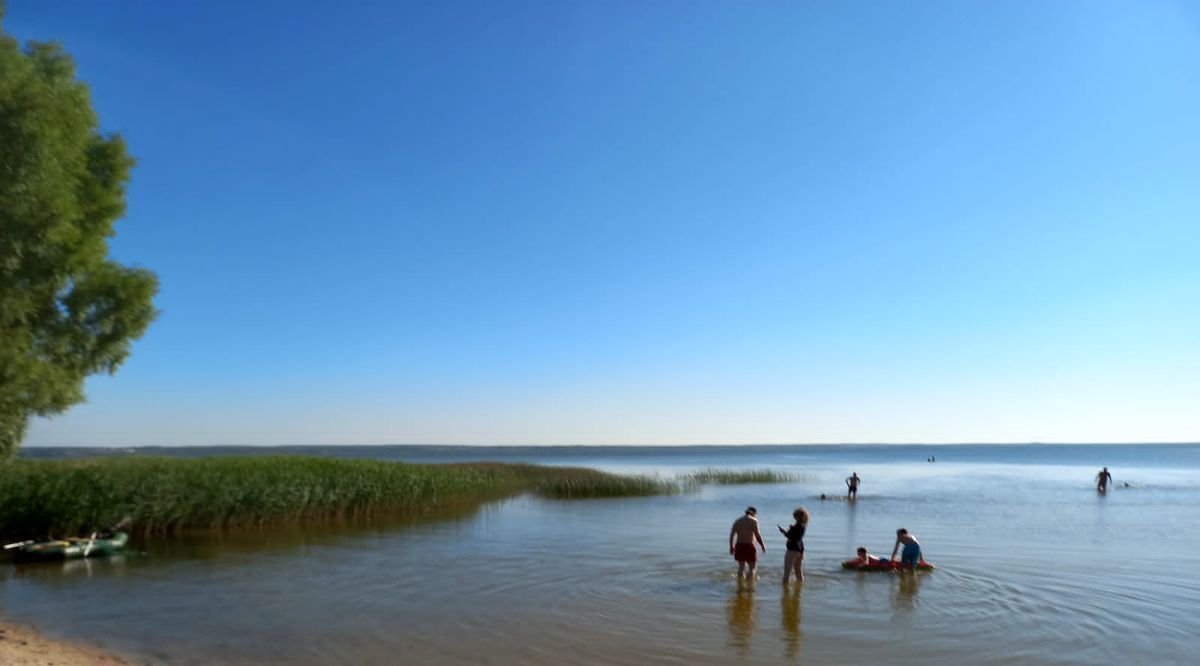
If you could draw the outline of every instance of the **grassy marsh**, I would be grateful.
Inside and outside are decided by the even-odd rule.
[[[794,475],[767,470],[704,470],[671,479],[640,475],[621,475],[585,468],[496,463],[420,464],[307,456],[240,456],[200,458],[132,457],[49,461],[11,460],[0,463],[0,538],[21,538],[82,533],[131,517],[135,531],[150,535],[194,529],[233,528],[348,518],[388,512],[425,512],[452,505],[478,503],[528,491],[553,499],[607,498],[675,494],[709,483],[775,483],[795,480]]]
[[[557,498],[637,496],[674,491],[667,483],[648,478],[622,476],[589,469],[489,463],[434,465],[297,456],[185,458],[136,457],[51,461],[12,460],[0,463],[0,538],[82,533],[130,517],[137,532],[156,534],[191,529],[230,528],[359,516],[382,512],[425,511],[452,504],[482,502],[526,490]]]

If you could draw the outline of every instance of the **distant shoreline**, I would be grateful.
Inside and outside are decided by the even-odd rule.
[[[543,452],[632,452],[677,451],[690,449],[755,451],[760,450],[776,451],[783,448],[836,450],[854,448],[926,448],[944,450],[959,448],[1052,447],[1177,447],[1200,446],[1200,441],[1182,442],[1007,442],[985,443],[896,443],[892,442],[763,444],[759,443],[731,444],[497,444],[285,444],[255,445],[249,444],[109,446],[29,445],[18,450],[17,457],[34,459],[60,457],[123,455],[175,455],[187,452],[221,455],[272,454],[277,453],[310,455],[321,450],[359,451],[366,453],[383,450],[411,450],[415,452],[460,451],[486,452],[491,451],[507,453],[524,450]]]

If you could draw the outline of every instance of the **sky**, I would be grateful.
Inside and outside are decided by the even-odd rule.
[[[1125,442],[1200,441],[1200,7],[1163,0],[1022,2],[351,2],[9,1],[3,29],[20,40],[61,40],[90,86],[103,131],[122,134],[137,162],[112,254],[160,276],[159,317],[117,374],[87,381],[88,403],[32,424],[26,445],[384,444],[635,444],[904,442]]]

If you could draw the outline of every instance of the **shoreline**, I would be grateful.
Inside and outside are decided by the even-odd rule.
[[[30,626],[19,624],[0,618],[0,662],[6,666],[93,666],[97,664],[105,664],[115,666],[130,666],[137,663],[126,658],[92,646],[47,637]]]

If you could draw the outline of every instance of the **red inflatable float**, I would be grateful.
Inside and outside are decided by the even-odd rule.
[[[841,566],[845,569],[868,572],[886,572],[908,570],[909,568],[901,565],[899,561],[885,559],[872,561],[870,564],[864,564],[860,558],[853,558],[843,562]],[[922,558],[914,568],[919,571],[931,571],[935,569],[934,565],[925,561]]]

